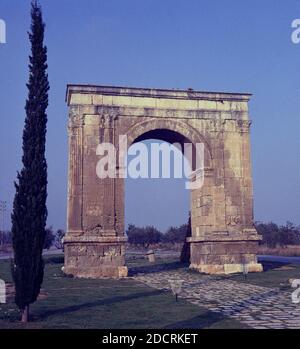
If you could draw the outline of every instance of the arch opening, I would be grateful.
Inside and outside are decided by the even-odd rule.
[[[190,196],[190,191],[185,188],[186,177],[178,178],[171,177],[169,178],[139,178],[131,179],[130,177],[125,179],[124,203],[125,209],[125,231],[128,232],[129,225],[132,225],[138,229],[142,230],[152,226],[160,232],[165,234],[172,229],[179,229],[188,224],[189,214],[191,209]],[[152,144],[169,144],[176,157],[176,153],[181,153],[182,158],[185,158],[181,150],[171,145],[174,143],[178,143],[182,145],[188,141],[185,137],[173,131],[160,129],[147,132],[138,137],[129,145],[128,150],[138,143],[143,143],[150,153]],[[174,159],[172,156],[170,166],[174,166]],[[159,166],[161,168],[162,157]],[[174,245],[178,247],[178,244]]]

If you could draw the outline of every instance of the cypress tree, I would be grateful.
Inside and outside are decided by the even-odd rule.
[[[29,305],[37,300],[43,280],[44,268],[42,254],[45,237],[45,228],[47,216],[46,200],[47,196],[47,165],[45,155],[46,129],[47,119],[48,93],[49,87],[47,71],[47,49],[44,45],[44,25],[41,8],[37,1],[31,1],[31,31],[29,35],[31,46],[31,54],[29,58],[29,79],[27,84],[28,92],[25,109],[26,113],[23,135],[23,143],[22,170],[18,172],[15,184],[16,192],[13,205],[12,220],[12,231],[14,256],[12,268],[12,272],[16,290],[15,301],[22,313],[22,321],[27,323],[29,314]]]

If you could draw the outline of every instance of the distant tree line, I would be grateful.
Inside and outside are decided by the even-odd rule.
[[[188,230],[188,224],[184,224],[178,227],[170,227],[164,234],[153,226],[138,227],[130,223],[126,232],[128,239],[129,244],[139,245],[148,248],[150,244],[163,243],[183,243],[186,238]]]
[[[164,233],[152,226],[139,227],[129,223],[126,233],[130,244],[139,245],[148,248],[150,244],[162,243],[183,243],[189,234],[189,223],[176,227],[171,227]],[[278,225],[272,222],[268,223],[256,222],[255,226],[259,234],[262,235],[262,241],[259,243],[269,247],[274,248],[278,246],[283,247],[290,245],[296,245],[300,244],[300,227],[288,222],[284,225]],[[63,248],[62,240],[65,234],[65,230],[59,229],[56,232],[51,225],[50,227],[46,228],[46,233],[44,245],[44,249],[48,249],[54,246],[59,249]],[[11,231],[0,232],[0,245],[11,245],[12,241]]]
[[[46,232],[45,236],[44,245],[43,249],[49,249],[53,246],[54,246],[59,249],[63,249],[63,245],[62,240],[65,234],[65,230],[59,229],[55,232],[52,227],[51,225],[50,227],[46,228],[45,232]],[[2,232],[0,230],[0,246],[3,245],[11,245],[12,243],[12,235],[10,231],[6,231]]]
[[[150,244],[163,243],[184,243],[187,236],[190,236],[189,227],[189,223],[176,227],[171,227],[164,233],[163,233],[153,226],[139,227],[130,223],[126,232],[129,244],[138,245],[148,248]],[[300,227],[295,226],[293,223],[289,222],[280,226],[272,222],[268,223],[256,222],[255,226],[259,234],[262,235],[262,239],[261,244],[274,248],[278,246],[283,247],[290,245],[295,245],[300,244]]]
[[[262,235],[262,239],[261,244],[265,245],[269,247],[274,248],[278,246],[283,247],[290,245],[296,245],[300,244],[300,227],[295,226],[292,222],[288,222],[284,225],[280,226],[272,222],[268,223],[255,222],[255,226],[259,234]]]
[[[12,243],[12,236],[10,231],[0,231],[0,245],[11,245]]]

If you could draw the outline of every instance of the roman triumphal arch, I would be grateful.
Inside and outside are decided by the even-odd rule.
[[[99,157],[96,153],[97,146],[104,142],[110,142],[116,146],[120,135],[127,135],[128,145],[149,138],[157,138],[171,142],[204,143],[204,186],[191,190],[191,209],[192,235],[188,240],[191,250],[190,268],[206,273],[217,274],[238,272],[243,271],[246,265],[249,272],[261,271],[262,267],[257,261],[256,255],[259,238],[253,224],[253,201],[249,135],[250,124],[248,113],[249,94],[232,93],[203,92],[191,90],[175,90],[78,85],[68,85],[66,98],[69,108],[69,158],[67,234],[64,240],[65,256],[64,272],[80,277],[123,277],[127,275],[124,257],[126,239],[124,235],[124,178],[99,178],[96,173],[96,167]],[[116,172],[121,171],[123,164],[116,163]]]

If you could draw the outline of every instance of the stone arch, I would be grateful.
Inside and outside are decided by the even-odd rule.
[[[98,179],[94,167],[98,160],[95,150],[99,144],[99,140],[119,145],[120,135],[127,135],[127,145],[154,137],[167,141],[171,140],[205,144],[205,161],[204,185],[191,189],[192,236],[187,239],[191,252],[190,268],[213,274],[242,272],[247,265],[248,271],[261,271],[262,267],[257,261],[256,255],[259,237],[253,226],[253,203],[249,132],[248,102],[250,98],[249,94],[237,93],[203,92],[204,91],[137,88],[110,86],[68,85],[66,99],[69,106],[69,153],[68,232],[64,240],[65,252],[65,273],[81,277],[122,277],[128,275],[125,263],[124,206],[124,177]],[[78,123],[78,119],[85,119],[85,123]],[[116,174],[123,174],[120,166]]]

